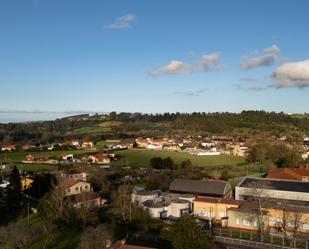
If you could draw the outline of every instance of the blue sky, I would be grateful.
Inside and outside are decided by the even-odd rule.
[[[256,1],[204,1],[174,1],[158,0],[154,1],[136,0],[126,1],[110,0],[1,0],[0,5],[0,110],[24,110],[69,111],[75,110],[98,111],[181,112],[203,111],[207,112],[224,111],[238,112],[245,109],[292,112],[309,112],[309,46],[308,17],[309,1],[291,1],[262,0]]]

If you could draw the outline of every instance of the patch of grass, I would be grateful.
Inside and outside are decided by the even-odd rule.
[[[120,121],[106,121],[99,124],[99,126],[103,128],[118,127],[122,125],[122,122]]]
[[[14,165],[16,165],[17,166],[19,170],[28,172],[31,171],[35,172],[46,171],[53,171],[58,169],[58,165],[44,164],[19,164],[13,163],[15,164],[11,164],[6,167],[5,171],[10,171],[12,170]]]
[[[75,249],[77,248],[80,241],[81,231],[79,231],[71,229],[65,229],[64,231],[60,232],[61,231],[56,231],[53,238],[46,248],[47,249]],[[39,249],[43,248],[45,242],[45,238],[41,238],[43,239],[33,244],[29,249]]]

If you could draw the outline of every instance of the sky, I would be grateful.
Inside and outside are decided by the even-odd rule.
[[[307,0],[292,1],[262,0],[207,1],[203,0],[159,0],[153,1],[135,0],[0,0],[0,111],[94,111],[101,112],[118,111],[158,113],[163,112],[214,112],[252,110],[281,111],[289,113],[309,112],[309,49],[308,14],[309,4]]]

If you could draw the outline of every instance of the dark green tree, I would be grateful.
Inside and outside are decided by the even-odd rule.
[[[194,249],[198,248],[203,249],[207,249],[211,247],[211,240],[209,234],[199,225],[195,221],[194,217],[186,215],[182,217],[173,223],[162,229],[160,236],[163,240],[167,241],[173,249]]]
[[[7,188],[6,192],[6,202],[8,210],[8,212],[13,213],[15,213],[19,211],[21,207],[21,179],[19,171],[16,165],[15,165],[9,177],[9,181],[10,183]]]

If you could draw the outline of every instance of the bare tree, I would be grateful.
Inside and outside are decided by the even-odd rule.
[[[127,184],[122,184],[124,185],[120,185],[117,191],[116,191],[112,194],[114,209],[115,213],[120,215],[123,222],[125,222],[129,220],[130,210],[131,200],[131,196],[132,188],[131,186]]]
[[[293,211],[290,211],[288,214],[288,223],[287,225],[291,233],[291,238],[290,247],[293,247],[293,243],[295,239],[298,232],[302,225],[303,216],[303,212],[302,212],[300,207],[293,207]]]
[[[76,205],[74,205],[74,210],[77,216],[81,221],[83,229],[84,228],[85,228],[87,224],[87,222],[88,224],[91,220],[93,224],[96,220],[97,222],[97,214],[95,211],[95,207],[91,204],[88,201],[87,196],[88,192],[84,192],[84,193],[79,194],[78,204]]]
[[[11,223],[6,227],[4,227],[0,228],[0,248],[3,249],[24,249],[28,248],[30,244],[34,242],[38,237],[38,229],[32,226],[21,220],[15,223]]]
[[[99,224],[96,228],[90,227],[86,228],[83,233],[81,237],[80,242],[79,249],[103,249],[108,247],[111,243],[112,239],[112,235],[105,225]]]
[[[40,204],[39,208],[42,214],[48,219],[54,222],[62,224],[61,225],[62,228],[64,223],[68,217],[69,213],[72,211],[73,203],[67,198],[65,198],[65,191],[64,189],[59,187],[60,188],[56,188],[51,192],[45,195]]]
[[[258,181],[252,181],[252,182],[248,184],[248,187],[252,188],[254,192],[254,198],[257,203],[257,214],[258,228],[258,232],[260,236],[260,239],[263,243],[266,229],[268,226],[268,217],[264,214],[266,214],[266,210],[265,209],[267,205],[270,201],[269,199],[270,197],[268,190],[272,188],[270,183],[268,181],[260,180]]]

